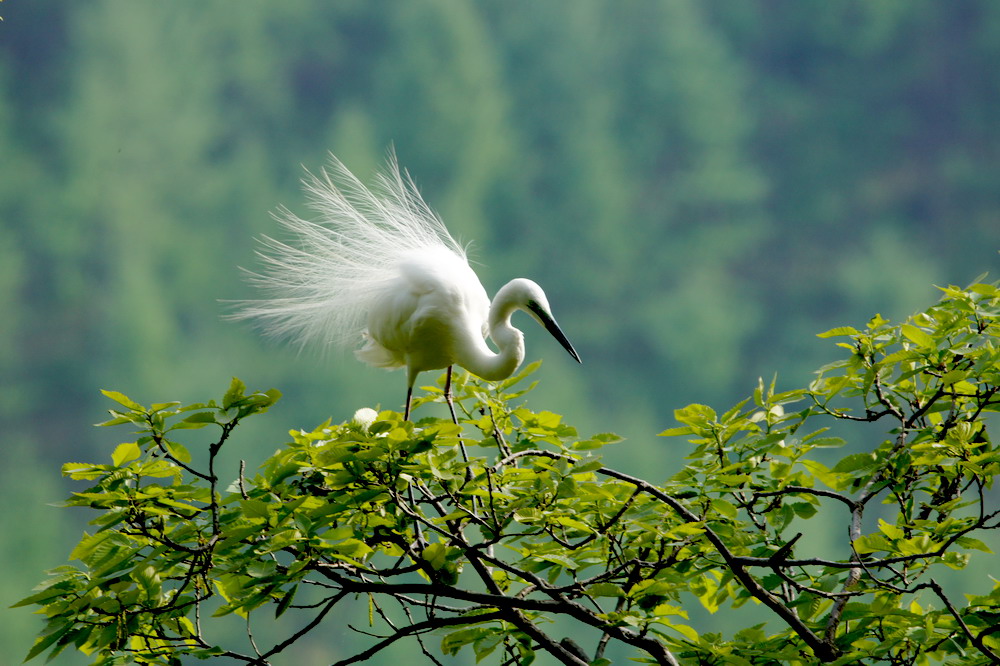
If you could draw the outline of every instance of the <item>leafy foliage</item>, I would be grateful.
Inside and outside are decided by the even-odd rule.
[[[629,450],[656,460],[654,432],[666,426],[659,407],[693,399],[715,405],[762,372],[797,378],[818,365],[812,333],[840,322],[861,322],[878,307],[895,318],[927,302],[928,282],[966,279],[993,265],[1000,203],[995,113],[1000,97],[1000,4],[993,1],[840,3],[795,0],[626,2],[603,0],[570,4],[497,0],[349,2],[214,3],[28,2],[0,2],[0,289],[5,306],[0,326],[0,406],[6,468],[41,500],[34,511],[48,528],[0,545],[0,592],[14,598],[40,558],[64,550],[61,535],[77,530],[50,517],[47,467],[66,460],[104,460],[102,430],[80,432],[103,405],[93,386],[113,386],[131,395],[201,402],[234,373],[255,386],[277,386],[300,397],[284,406],[287,424],[311,424],[330,405],[391,395],[389,377],[262,351],[254,335],[219,321],[218,299],[246,298],[234,266],[253,263],[252,237],[276,230],[267,213],[280,202],[299,209],[299,164],[316,169],[332,149],[359,173],[371,172],[393,142],[427,197],[464,243],[470,240],[487,288],[522,274],[544,283],[575,343],[586,353],[588,371],[546,383],[540,404],[560,411],[582,430],[611,428],[633,439]],[[34,618],[11,612],[0,625],[0,663],[23,654]],[[28,506],[26,495],[13,484],[0,484],[4,504]],[[5,516],[4,533],[30,518],[20,511]],[[255,465],[264,451],[243,453]]]
[[[489,385],[461,376],[455,386],[465,428],[433,418],[407,423],[397,413],[360,410],[350,422],[297,432],[250,477],[241,469],[229,488],[219,486],[218,454],[236,426],[275,403],[278,392],[248,393],[236,379],[220,403],[141,405],[116,392],[105,393],[119,404],[106,424],[137,426],[139,438],[113,449],[110,464],[67,463],[65,474],[93,484],[68,502],[98,510],[95,534],[86,534],[70,556],[80,564],[60,567],[20,605],[38,604],[49,622],[28,657],[73,647],[94,656],[94,664],[173,664],[182,655],[227,657],[264,665],[328,620],[332,611],[361,598],[368,606],[370,646],[336,664],[360,663],[404,638],[415,640],[429,663],[466,649],[504,664],[530,664],[541,650],[565,664],[609,664],[605,651],[612,642],[632,647],[641,662],[664,664],[995,663],[1000,655],[1000,586],[960,602],[946,592],[935,572],[963,569],[976,551],[989,552],[982,535],[1000,528],[1000,514],[989,501],[1000,457],[987,432],[988,416],[1000,409],[999,288],[981,282],[966,289],[947,287],[940,303],[898,325],[876,315],[863,330],[842,326],[820,336],[844,339],[845,359],[822,368],[810,387],[780,393],[761,382],[751,397],[721,415],[705,405],[690,405],[674,413],[680,425],[661,434],[685,438],[693,445],[683,470],[659,485],[604,466],[597,453],[619,439],[609,433],[583,438],[558,415],[515,405],[534,366],[504,382]],[[768,609],[770,620],[726,636],[700,631],[689,622],[687,609],[693,600],[710,611],[753,603]],[[813,518],[830,513],[843,517],[845,528],[828,556],[795,556]],[[249,630],[251,616],[282,616],[293,608],[309,618],[282,640],[260,647]],[[209,608],[215,617],[234,614],[247,619],[246,646],[214,645],[203,630]],[[863,444],[832,463],[824,454],[846,443],[828,429],[846,421],[864,426]],[[567,617],[595,640],[587,649],[553,635],[550,619]],[[204,452],[191,451],[178,441],[184,431],[210,427],[221,432]]]

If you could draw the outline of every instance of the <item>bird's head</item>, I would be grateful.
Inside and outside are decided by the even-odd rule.
[[[553,317],[546,295],[539,285],[530,279],[518,278],[509,282],[498,292],[496,300],[502,299],[514,309],[520,309],[526,312],[550,333],[567,351],[577,362],[581,362],[580,357]]]

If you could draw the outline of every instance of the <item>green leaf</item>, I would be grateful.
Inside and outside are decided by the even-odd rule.
[[[888,537],[889,539],[896,540],[904,538],[905,534],[902,528],[901,528],[896,525],[888,523],[880,518],[878,522],[880,531]]]
[[[852,327],[848,326],[840,326],[838,327],[832,328],[822,333],[817,334],[817,337],[822,338],[826,338],[842,336],[855,336],[860,334],[859,331]]]
[[[711,500],[711,507],[723,517],[731,519],[736,519],[739,511],[735,505],[728,501],[720,498],[715,499]]]
[[[984,275],[968,287],[968,291],[993,299],[1000,297],[1000,288],[994,284],[987,284],[978,282],[986,276]]]
[[[121,467],[124,463],[140,458],[142,451],[136,442],[121,443],[116,447],[111,457],[115,467]]]
[[[295,595],[299,586],[295,585],[284,594],[279,601],[275,610],[275,618],[279,617],[287,610],[295,596]]]
[[[352,538],[338,542],[331,547],[331,550],[342,556],[358,561],[362,560],[373,552],[372,548],[362,541]],[[444,557],[448,553],[445,551],[435,562],[431,564],[433,568],[440,569],[445,563]],[[440,566],[433,565],[440,560]]]
[[[854,548],[860,554],[875,552],[880,551],[891,552],[893,547],[890,541],[882,534],[872,534],[863,536],[854,541]]]
[[[123,394],[117,391],[103,390],[102,388],[101,393],[105,396],[134,411],[145,411],[145,408]]]
[[[224,410],[228,410],[233,404],[243,398],[246,390],[246,386],[242,381],[233,376],[230,386],[224,396],[222,405]]]
[[[170,441],[164,441],[164,444],[171,456],[181,463],[187,464],[192,461],[192,456],[186,447],[178,443]]]
[[[583,462],[571,468],[567,473],[574,475],[585,474],[603,468],[603,464],[601,460],[597,459],[598,460],[590,460],[586,462]]]
[[[873,468],[876,463],[876,457],[874,453],[858,453],[846,456],[837,463],[832,470],[835,473],[846,473]]]
[[[816,506],[808,502],[796,502],[789,504],[799,518],[807,519],[812,518],[817,512]]]
[[[557,554],[539,554],[537,557],[548,562],[550,562],[571,570],[575,570],[579,568],[581,564],[565,556]]]
[[[920,347],[932,349],[937,346],[933,337],[921,329],[911,324],[902,324],[900,328],[902,334]]]
[[[691,404],[683,408],[674,411],[674,417],[678,422],[686,424],[695,428],[703,427],[717,420],[717,413],[709,406],[698,404]]]
[[[96,426],[101,427],[113,426],[128,423],[134,422],[135,419],[124,416],[117,416],[109,420],[95,424]],[[112,411],[113,414],[116,413]]]
[[[48,633],[37,638],[36,641],[25,658],[25,662],[30,661],[43,652],[64,635],[73,628],[73,621],[66,619],[61,621],[54,627],[47,629]]]
[[[425,547],[420,556],[435,570],[440,570],[446,561],[447,549],[445,545],[439,542],[435,542]]]
[[[945,385],[952,385],[966,379],[969,375],[968,371],[960,369],[954,369],[941,376],[941,382]]]
[[[817,438],[808,440],[809,445],[814,448],[835,448],[842,447],[846,444],[845,440],[839,437],[819,437]]]
[[[466,645],[470,645],[494,632],[490,627],[482,626],[474,626],[450,632],[443,637],[441,645],[441,650],[446,654],[453,655],[457,654],[460,649]]]
[[[697,643],[699,639],[699,636],[696,630],[687,625],[673,623],[661,618],[659,621],[679,633],[685,638],[693,643]],[[727,663],[732,663],[727,660]]]
[[[658,436],[667,437],[690,435],[694,433],[694,429],[688,426],[683,426],[679,427],[675,427],[664,430],[658,434]]]
[[[214,412],[210,411],[201,411],[190,414],[181,421],[187,423],[196,423],[203,424],[216,423],[216,416]]]
[[[913,349],[901,349],[889,354],[882,359],[880,364],[887,365],[895,364],[904,361],[911,361],[920,358],[920,353]]]
[[[259,499],[251,498],[241,502],[242,509],[245,515],[250,518],[261,518],[265,519],[269,518],[275,507],[274,505]]]
[[[53,585],[20,600],[9,607],[16,608],[34,604],[45,605],[50,600],[62,597],[66,594],[65,586],[57,585]]]
[[[973,549],[988,553],[993,553],[992,549],[983,542],[977,539],[968,536],[958,537],[957,544],[968,549]]]
[[[159,505],[179,510],[179,513],[187,518],[197,515],[201,510],[199,507],[189,504],[168,498],[163,498],[156,500],[157,505]]]
[[[591,450],[601,448],[606,445],[622,442],[624,438],[612,433],[601,433],[595,435],[588,439],[578,441],[573,443],[570,448],[577,451]]]
[[[845,474],[833,472],[823,464],[817,461],[807,459],[799,461],[815,478],[828,487],[834,489],[839,489],[844,487],[850,478]]]
[[[553,522],[568,528],[589,533],[594,531],[591,527],[585,523],[569,516],[556,516]]]
[[[618,598],[626,596],[624,592],[620,586],[610,583],[597,583],[586,588],[586,594],[592,597],[613,597]]]
[[[952,385],[952,389],[956,394],[968,396],[972,396],[976,395],[977,389],[975,385],[969,382],[963,380],[959,380]]]
[[[477,663],[479,663],[493,652],[500,644],[504,637],[502,633],[491,629],[489,634],[474,641],[473,646],[476,656]]]
[[[112,468],[106,465],[96,465],[88,463],[83,463],[69,462],[62,465],[62,474],[76,480],[91,480],[99,478],[103,476]]]
[[[527,364],[521,371],[501,382],[500,381],[499,387],[501,390],[505,390],[513,386],[521,381],[528,376],[535,372],[541,365],[541,359]]]

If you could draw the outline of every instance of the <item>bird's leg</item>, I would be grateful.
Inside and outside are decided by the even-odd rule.
[[[451,390],[453,366],[448,366],[446,373],[446,379],[444,389],[444,396],[446,401],[454,424],[459,425],[454,406]],[[460,436],[459,443],[463,459],[467,464],[469,460],[464,444]]]
[[[413,390],[412,383],[408,386],[404,410],[404,420],[409,420]],[[414,518],[414,528],[418,547],[423,548],[424,540],[422,530],[419,520]],[[411,480],[407,487],[408,497],[413,513],[417,515],[417,506]]]
[[[457,425],[459,425],[455,410],[451,389],[453,370],[453,366],[448,366],[446,373],[446,379],[444,389],[444,396],[448,406],[453,422]],[[464,462],[468,463],[469,459],[467,453],[463,440],[459,436],[459,443],[460,449]],[[472,473],[471,469],[466,467],[466,482],[471,481],[472,477]]]
[[[408,386],[406,399],[405,403],[404,414],[404,421],[409,419],[413,389],[412,385]]]
[[[455,410],[451,389],[453,370],[453,366],[447,366],[446,379],[444,387],[444,397],[446,401],[454,424],[458,425],[458,422]]]

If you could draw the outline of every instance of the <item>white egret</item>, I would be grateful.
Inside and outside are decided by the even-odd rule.
[[[523,334],[509,322],[514,311],[523,310],[549,331],[578,363],[581,359],[554,319],[545,294],[535,282],[522,278],[511,280],[498,291],[492,302],[468,262],[464,248],[455,241],[437,215],[425,203],[408,174],[401,173],[394,155],[390,153],[386,169],[378,174],[371,189],[363,184],[335,157],[318,176],[308,173],[303,182],[310,207],[319,215],[318,222],[304,220],[282,207],[274,216],[294,238],[289,244],[264,236],[263,272],[250,278],[271,297],[243,303],[235,318],[256,320],[267,334],[289,338],[301,345],[312,343],[352,345],[365,341],[355,356],[372,366],[407,369],[407,389],[404,418],[409,419],[413,387],[419,372],[447,368],[445,395],[453,419],[457,424],[450,390],[453,365],[458,365],[486,380],[495,381],[511,376],[525,357]],[[495,353],[484,340],[488,334],[499,351]]]

